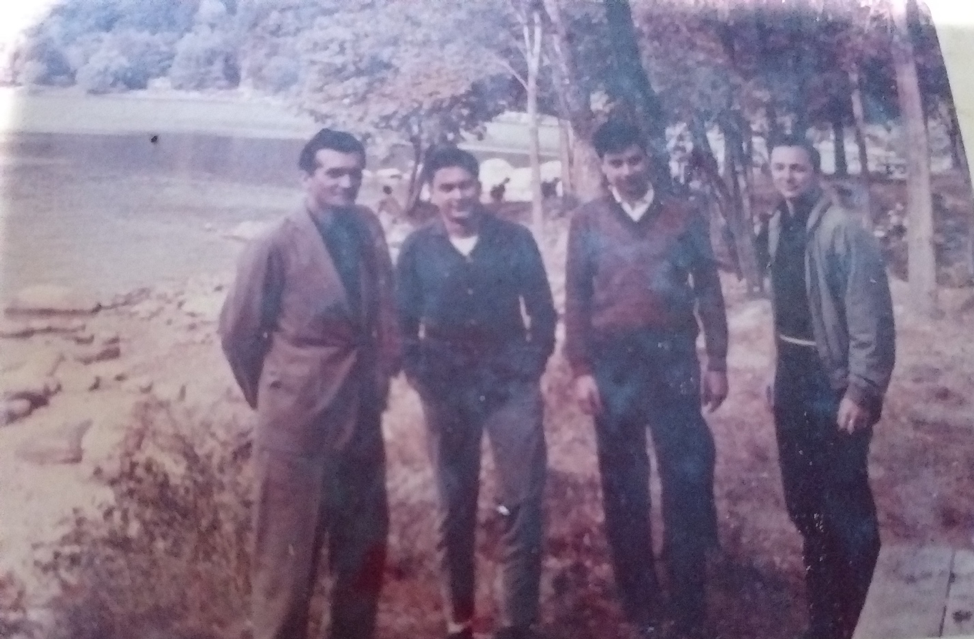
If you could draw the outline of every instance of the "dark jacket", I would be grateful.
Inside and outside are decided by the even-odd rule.
[[[451,243],[442,220],[437,217],[414,231],[404,242],[397,261],[397,298],[406,374],[416,384],[430,388],[476,375],[489,383],[539,379],[554,346],[557,317],[550,288],[540,253],[531,233],[521,225],[503,220],[485,212],[477,243],[469,257],[462,256]]]

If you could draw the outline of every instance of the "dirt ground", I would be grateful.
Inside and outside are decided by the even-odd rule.
[[[0,339],[0,381],[35,361],[59,352],[67,358],[57,369],[62,389],[28,417],[0,428],[0,574],[11,570],[27,583],[32,604],[41,605],[50,591],[42,585],[33,565],[34,545],[57,539],[75,507],[93,508],[108,492],[94,476],[94,468],[111,464],[128,431],[133,406],[150,396],[195,407],[221,423],[246,430],[251,418],[223,362],[215,334],[215,318],[231,273],[227,270],[145,288],[116,299],[117,306],[79,319],[96,340],[117,334],[120,357],[86,365],[74,361],[77,331]],[[883,418],[876,430],[870,461],[884,544],[930,544],[974,549],[974,342],[974,300],[971,289],[942,290],[943,317],[932,321],[910,313],[906,284],[894,278],[899,357]],[[716,487],[721,546],[710,561],[709,606],[720,638],[791,638],[802,628],[804,617],[798,536],[785,515],[772,423],[764,404],[764,385],[770,369],[770,312],[766,301],[746,301],[742,285],[725,275],[731,332],[729,399],[709,420],[717,445]],[[542,593],[542,628],[552,637],[575,639],[627,637],[614,595],[604,533],[592,426],[570,400],[567,368],[559,353],[551,361],[544,381],[550,468],[547,487],[547,526]],[[434,575],[433,490],[420,409],[415,394],[399,378],[384,425],[388,451],[388,481],[392,518],[390,557],[380,612],[380,637],[435,637],[442,632],[439,592]],[[489,451],[485,444],[478,555],[478,631],[489,632],[495,622],[500,530]],[[93,424],[83,439],[80,463],[38,466],[18,454],[25,444],[57,435],[65,423],[90,418]],[[545,248],[556,294],[559,290],[564,229],[559,227]],[[654,530],[659,543],[659,486],[653,477]],[[92,377],[100,379],[97,389],[88,390]]]
[[[109,381],[94,391],[64,389],[28,418],[0,429],[0,511],[0,551],[4,568],[18,572],[31,583],[32,543],[54,539],[71,507],[92,505],[106,493],[92,475],[95,466],[110,463],[115,448],[124,439],[131,407],[147,394],[170,396],[223,416],[223,421],[246,423],[247,413],[222,362],[214,334],[214,319],[221,297],[221,277],[175,289],[145,292],[141,301],[89,317],[87,330],[119,334],[122,358],[88,367]],[[946,317],[932,322],[911,316],[904,303],[905,286],[893,283],[897,307],[899,360],[884,418],[876,432],[870,463],[885,543],[933,544],[974,548],[974,409],[974,346],[968,340],[974,317],[969,293],[945,295]],[[711,614],[722,637],[789,637],[802,626],[799,540],[784,513],[771,420],[762,402],[769,361],[767,303],[742,301],[736,282],[726,283],[731,311],[730,398],[710,419],[718,450],[716,486],[722,548],[713,556],[710,595]],[[547,493],[548,526],[543,591],[544,624],[554,637],[623,637],[607,559],[591,425],[569,401],[565,363],[556,356],[545,380],[550,471]],[[383,637],[435,636],[440,627],[438,592],[433,574],[433,495],[420,411],[415,395],[399,379],[386,421],[392,518],[392,548],[380,623]],[[499,519],[494,513],[492,469],[485,464],[478,547],[480,628],[488,631],[496,611],[492,589],[497,580]],[[95,423],[84,439],[84,459],[76,465],[38,467],[19,459],[16,452],[24,441],[55,431],[65,420],[90,417]],[[63,338],[3,340],[4,364],[9,368],[41,351],[71,347]],[[81,374],[69,366],[61,375]],[[112,382],[121,370],[126,380]],[[656,511],[655,530],[662,530]]]

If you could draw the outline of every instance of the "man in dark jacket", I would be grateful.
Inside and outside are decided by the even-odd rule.
[[[863,227],[860,216],[842,207],[820,185],[820,155],[808,141],[795,137],[773,142],[770,159],[772,180],[781,200],[768,224],[766,252],[770,269],[777,363],[773,389],[768,395],[773,407],[786,505],[791,519],[803,537],[809,620],[805,639],[850,639],[867,594],[879,549],[878,519],[868,479],[867,456],[873,426],[879,418],[895,360],[895,333],[892,306],[884,262],[875,238]]]
[[[716,517],[713,494],[714,446],[712,435],[701,413],[701,401],[714,411],[726,397],[727,326],[722,292],[705,220],[697,211],[665,190],[664,179],[655,184],[641,131],[628,124],[610,121],[598,130],[593,139],[611,193],[582,206],[573,217],[570,228],[566,278],[566,354],[575,376],[575,392],[584,410],[594,416],[607,531],[618,589],[627,618],[649,636],[653,633],[660,607],[649,523],[649,464],[646,435],[647,424],[652,434],[660,470],[665,528],[665,550],[676,631],[685,636],[699,636],[705,628],[705,551],[716,543]],[[695,342],[699,331],[697,315],[704,330],[707,359],[702,377]]]
[[[504,517],[502,627],[496,636],[511,639],[528,637],[537,615],[542,543],[542,495],[546,471],[546,455],[539,381],[554,346],[556,314],[548,281],[537,245],[527,228],[493,217],[480,203],[479,165],[472,155],[453,146],[437,150],[426,159],[424,177],[439,215],[410,235],[404,243],[397,264],[398,301],[406,375],[421,397],[428,428],[429,452],[435,473],[440,507],[439,546],[450,637],[471,639],[474,613],[474,546],[482,432],[489,433],[502,501],[497,510]],[[529,321],[526,327],[521,305]]]
[[[360,142],[347,133],[324,129],[306,144],[299,159],[306,195],[303,206],[250,243],[242,253],[235,279],[220,314],[219,327],[224,353],[248,404],[257,410],[255,453],[257,488],[254,509],[254,551],[252,570],[254,639],[300,639],[306,636],[310,601],[320,575],[318,555],[327,538],[333,583],[330,638],[337,639],[369,639],[373,634],[386,550],[388,523],[384,451],[380,422],[391,375],[397,371],[399,351],[392,282],[392,264],[380,224],[371,210],[355,205],[366,155]]]

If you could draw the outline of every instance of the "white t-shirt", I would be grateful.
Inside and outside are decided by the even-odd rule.
[[[454,247],[465,257],[469,257],[479,238],[478,234],[468,237],[458,238],[450,236],[450,240]]]

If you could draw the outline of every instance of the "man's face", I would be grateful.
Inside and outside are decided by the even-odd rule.
[[[317,166],[313,173],[304,175],[304,186],[312,204],[319,210],[336,207],[346,207],[354,204],[361,186],[364,166],[364,160],[358,152],[346,153],[330,149],[320,149],[315,156]]]
[[[435,171],[430,184],[430,202],[436,206],[445,219],[462,224],[474,217],[479,210],[479,202],[481,187],[479,180],[466,169],[459,167],[445,167]]]
[[[770,167],[773,184],[779,194],[787,200],[793,200],[811,191],[818,183],[818,176],[813,166],[808,151],[802,147],[790,146],[781,146],[773,148],[770,159]]]
[[[650,182],[649,169],[649,160],[645,151],[639,145],[635,144],[620,152],[606,152],[601,159],[601,168],[610,186],[617,190],[622,196],[633,199],[639,199],[645,195],[649,187]]]

